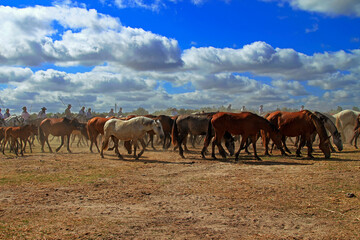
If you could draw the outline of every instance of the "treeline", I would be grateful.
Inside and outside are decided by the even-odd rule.
[[[198,109],[186,109],[184,108],[176,109],[177,114],[181,115],[185,114],[189,114],[205,112],[241,112],[241,109],[236,109],[238,108],[233,109],[225,106],[219,107],[205,107]],[[143,108],[140,107],[135,110],[128,112],[124,112],[122,116],[135,115],[145,115],[149,114],[158,115],[173,115],[174,111],[174,108],[168,108],[163,110],[159,110],[152,112],[150,112]],[[283,107],[283,108],[274,109],[270,110],[264,109],[264,113],[271,112],[278,110],[290,112],[294,112],[299,111],[299,109]],[[61,113],[47,113],[47,117],[64,117],[66,113]],[[326,113],[335,114],[345,109],[339,106],[335,109],[332,109]],[[108,114],[108,112],[92,112],[92,116],[97,116],[106,117]],[[245,111],[253,112],[254,113],[258,113],[258,109],[245,109]],[[31,119],[36,119],[38,114],[34,113],[31,115]],[[351,110],[360,111],[358,107],[354,106]],[[73,111],[73,117],[77,117],[78,113]],[[312,109],[307,109],[310,110]]]

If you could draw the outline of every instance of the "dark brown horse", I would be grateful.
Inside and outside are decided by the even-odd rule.
[[[48,139],[48,137],[50,134],[54,136],[60,136],[61,138],[61,142],[60,146],[56,149],[56,153],[60,150],[64,143],[64,138],[66,135],[68,140],[67,143],[67,149],[70,154],[72,152],[71,151],[69,147],[70,137],[72,131],[77,130],[81,130],[82,125],[81,125],[77,119],[73,119],[71,120],[65,117],[66,118],[47,118],[43,120],[40,124],[39,129],[39,136],[41,144],[41,149],[43,153],[44,151],[44,146],[45,142],[46,142],[51,153],[52,151]]]
[[[274,125],[265,119],[255,114],[249,112],[233,113],[219,112],[212,116],[211,123],[215,131],[214,142],[217,146],[222,157],[226,158],[225,152],[221,144],[221,140],[225,133],[228,132],[233,135],[242,135],[242,138],[239,149],[235,155],[235,160],[237,161],[241,150],[244,149],[244,145],[249,137],[251,139],[254,151],[254,155],[257,160],[261,160],[257,154],[256,150],[256,146],[257,136],[261,130],[265,131],[276,144],[281,151],[282,154],[285,155],[281,142],[281,135]],[[204,148],[208,146],[212,137],[208,134],[205,140]],[[216,158],[213,152],[213,158]]]
[[[179,115],[174,121],[172,129],[172,140],[174,145],[178,144],[179,151],[179,155],[184,158],[182,145],[184,144],[184,141],[189,134],[196,135],[205,135],[208,133],[208,129],[211,116],[205,115]],[[231,156],[234,152],[234,140],[229,133],[228,135],[225,135],[226,144]],[[203,158],[204,156],[202,151]],[[206,148],[204,151],[205,152]]]
[[[5,154],[4,151],[6,143],[11,140],[11,148],[15,150],[14,151],[18,156],[18,147],[20,144],[20,153],[22,156],[26,146],[26,144],[29,140],[30,135],[32,135],[37,130],[36,126],[32,125],[24,125],[26,126],[16,127],[7,127],[5,130],[5,135],[3,145],[2,153]],[[30,149],[32,153],[32,151],[30,141],[29,143]],[[16,143],[17,147],[15,149],[15,145]],[[17,140],[19,139],[20,141]],[[24,142],[24,147],[23,145]]]
[[[285,137],[295,137],[300,136],[301,141],[298,147],[296,152],[297,156],[300,156],[300,151],[302,147],[306,144],[308,148],[308,157],[313,158],[311,154],[312,148],[312,143],[311,138],[312,134],[316,131],[318,133],[320,140],[319,148],[321,149],[325,156],[325,158],[330,158],[329,138],[326,131],[324,125],[318,117],[309,111],[304,110],[299,112],[285,112],[277,111],[270,114],[267,118],[270,122],[277,126],[282,135],[282,140],[286,149],[285,141]],[[268,154],[268,139],[263,134],[263,138],[266,139],[265,144],[265,154]]]

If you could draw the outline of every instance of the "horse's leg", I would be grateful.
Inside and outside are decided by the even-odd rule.
[[[243,135],[241,141],[240,146],[238,150],[235,155],[235,161],[238,161],[239,156],[240,152],[244,147],[245,142],[246,143],[248,136],[249,135]]]
[[[351,146],[353,142],[355,139],[354,147],[357,148],[356,144],[357,146],[357,139],[359,135],[359,131],[357,131],[360,129],[357,129],[356,131],[355,129],[353,136],[350,141]]]
[[[269,151],[269,147],[268,147],[270,139],[270,138],[265,131],[261,130],[261,134],[263,139],[262,139],[265,150],[264,154],[268,156],[270,156]]]
[[[304,145],[305,147],[306,140],[304,136],[300,136],[300,144],[299,142],[298,147],[296,151],[296,155],[297,157],[301,157],[301,149]]]
[[[190,152],[187,146],[188,137],[188,133],[184,138],[182,142],[183,142],[184,147],[184,151],[188,153],[189,152]]]
[[[291,153],[291,152],[288,148],[286,144],[286,138],[287,140],[286,136],[282,136],[282,140],[285,151],[289,153],[290,155]]]
[[[167,150],[171,145],[172,139],[170,132],[168,135],[168,143],[166,147]]]
[[[257,139],[256,135],[251,135],[249,139],[251,139],[252,144],[255,158],[259,161],[262,161],[260,157],[257,155],[256,144]]]
[[[312,154],[313,150],[312,145],[312,141],[311,137],[307,139],[309,140],[306,141],[306,145],[308,149],[308,157],[310,158],[314,158]]]
[[[252,143],[252,139],[248,138],[246,141],[245,147],[245,151],[249,156],[250,154],[250,153],[248,149],[248,146]]]
[[[21,156],[24,156],[24,154],[23,154],[23,145],[22,145],[22,140],[20,139],[20,141],[18,141],[18,144],[20,144],[20,154],[21,154]],[[21,142],[19,143],[19,142]]]
[[[73,134],[71,137],[71,147],[75,141],[76,137],[76,134]]]
[[[156,148],[154,146],[154,134],[149,134],[149,142],[151,142],[151,147],[154,149],[152,150],[156,150]]]
[[[113,139],[114,144],[115,152],[117,155],[117,156],[119,159],[123,159],[122,155],[120,153],[118,148],[119,144],[119,140],[113,136],[110,137]]]
[[[5,137],[3,141],[3,145],[2,152],[5,156],[5,154],[4,152],[6,144],[8,140],[9,139]]]
[[[141,157],[144,152],[146,148],[146,145],[144,141],[142,140],[144,139],[141,139],[139,140],[142,146],[142,150],[140,152],[137,156],[136,159],[140,158],[140,155]]]
[[[166,141],[168,137],[168,136],[165,132],[163,142],[163,149],[166,149]]]
[[[137,152],[138,145],[137,140],[133,140],[132,143],[133,141],[134,151],[134,158],[137,159],[136,150]]]
[[[47,144],[49,149],[49,151],[52,153],[53,152],[49,143],[48,136],[50,135],[45,135],[45,140],[44,145],[46,141]],[[42,147],[42,150],[44,153],[43,149]]]
[[[31,143],[29,139],[26,140],[30,143],[29,144],[30,151],[32,154],[32,148]],[[25,145],[26,147],[26,142]],[[24,149],[25,151],[25,146]]]
[[[209,140],[208,137],[205,138],[203,148],[202,147],[201,154],[202,158],[205,158],[205,154],[207,150],[207,148],[213,138],[212,135]],[[216,158],[215,155],[215,150],[214,152],[215,144],[212,140],[212,157]]]
[[[190,138],[191,136],[190,140],[191,138],[191,143],[193,148],[195,148],[196,138],[197,140],[197,135],[191,135]]]
[[[102,144],[101,150],[100,153],[101,158],[104,158],[103,151],[104,149],[108,147],[109,142],[109,138],[111,137],[107,136],[105,137],[104,138]]]
[[[68,138],[67,145],[67,149],[69,153],[72,153],[70,149],[70,141],[71,133],[67,135],[67,140]]]
[[[61,142],[60,146],[56,149],[56,153],[57,152],[60,150],[64,143],[64,136],[61,136]],[[69,142],[69,141],[68,140],[68,142]]]
[[[357,148],[356,144],[357,146],[357,140],[359,136],[359,131],[356,131],[356,135],[354,143],[354,146],[357,150]]]

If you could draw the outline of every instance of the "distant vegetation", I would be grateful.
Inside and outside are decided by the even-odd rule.
[[[219,107],[206,107],[198,109],[183,109],[185,108],[176,109],[176,111],[179,115],[196,113],[199,112],[241,112],[241,109],[234,109],[224,106]],[[173,115],[173,108],[168,108],[163,110],[159,110],[152,112],[150,112],[142,107],[140,107],[135,110],[128,112],[124,112],[122,116],[133,115],[145,115],[149,114],[158,115]],[[264,109],[265,113],[274,111],[278,110],[290,112],[294,112],[299,111],[299,109],[282,107],[284,108],[278,109],[274,109],[270,110]],[[46,113],[48,117],[63,117],[66,115],[63,113],[50,113]],[[328,113],[335,114],[345,109],[340,106],[336,106],[338,107],[327,112]],[[106,117],[108,114],[108,112],[92,112],[93,116],[97,116]],[[258,113],[257,109],[247,109],[245,110],[254,113]],[[31,120],[37,118],[37,113],[33,113],[31,116]],[[351,110],[360,111],[359,107],[353,106]],[[77,116],[77,112],[73,112],[73,116],[75,117]]]

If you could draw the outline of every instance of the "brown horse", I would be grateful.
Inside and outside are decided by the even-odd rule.
[[[90,119],[87,124],[87,128],[88,136],[90,140],[90,151],[93,152],[92,149],[94,143],[97,148],[98,152],[100,152],[100,150],[97,143],[97,138],[99,134],[103,135],[104,133],[104,126],[106,122],[110,119],[114,118],[116,117],[107,118],[99,117],[95,117],[91,119]]]
[[[26,126],[16,127],[7,127],[5,130],[5,137],[4,139],[2,153],[5,154],[4,151],[6,143],[11,139],[11,146],[17,156],[18,154],[18,147],[20,144],[20,153],[22,156],[26,146],[26,142],[30,140],[29,139],[30,135],[34,133],[37,129],[36,126],[32,125],[24,125]],[[30,141],[29,143],[30,149],[32,153],[32,151]],[[15,148],[15,143],[17,144],[17,148]],[[23,146],[22,142],[23,144],[24,142],[24,148]],[[19,138],[20,142],[18,140]]]
[[[292,137],[300,136],[301,140],[296,152],[297,156],[300,156],[300,151],[302,147],[306,144],[308,148],[308,157],[313,158],[311,154],[312,148],[312,143],[311,138],[312,134],[316,131],[318,133],[320,140],[319,148],[321,149],[325,156],[325,158],[330,158],[329,138],[323,123],[321,121],[316,115],[306,110],[298,112],[285,112],[277,111],[270,114],[267,118],[270,122],[277,126],[282,135],[282,140],[286,149],[285,140],[285,136]],[[263,138],[266,139],[265,144],[265,154],[268,154],[268,139],[263,134]]]
[[[39,136],[41,144],[41,149],[43,153],[44,151],[44,146],[45,142],[46,142],[51,153],[52,151],[48,139],[49,134],[52,134],[54,136],[60,136],[61,138],[61,142],[60,146],[56,149],[56,153],[60,150],[64,143],[64,136],[67,136],[68,141],[67,142],[67,149],[70,154],[72,152],[71,151],[69,147],[70,137],[71,134],[73,130],[81,130],[82,125],[81,125],[77,119],[73,119],[71,120],[65,117],[66,118],[47,118],[43,120],[40,124],[39,129]]]
[[[241,143],[239,149],[235,155],[235,160],[237,161],[241,150],[244,149],[244,145],[249,137],[251,139],[254,151],[254,155],[257,160],[261,160],[257,154],[256,150],[256,146],[257,136],[261,130],[267,132],[272,140],[276,143],[282,154],[285,155],[281,142],[281,135],[274,125],[265,119],[255,114],[249,112],[233,113],[219,112],[212,116],[211,123],[215,131],[214,142],[217,146],[222,157],[226,158],[225,152],[221,144],[221,140],[225,133],[228,132],[233,135],[242,135]],[[208,146],[212,137],[208,133],[205,140],[204,148]],[[214,152],[211,157],[216,158]]]

